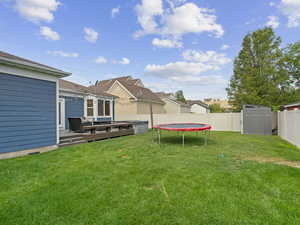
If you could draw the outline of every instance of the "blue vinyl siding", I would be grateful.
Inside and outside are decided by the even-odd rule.
[[[72,97],[62,96],[60,97],[65,99],[65,128],[68,129],[69,129],[69,123],[68,118],[80,118],[84,117],[84,99],[79,97]]]
[[[56,123],[56,83],[52,82],[5,74],[0,73],[0,153],[11,152],[48,146],[55,145],[57,140]]]

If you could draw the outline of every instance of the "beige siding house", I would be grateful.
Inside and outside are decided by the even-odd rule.
[[[134,79],[130,76],[126,77],[121,77],[108,80],[104,80],[96,83],[96,85],[89,88],[100,89],[108,93],[118,97],[116,100],[115,107],[116,114],[120,115],[129,114],[149,114],[152,105],[152,110],[154,114],[160,114],[165,113],[164,108],[165,103],[156,95],[149,89],[144,87],[143,82],[139,79]]]
[[[214,99],[210,98],[208,99],[204,99],[204,103],[208,105],[217,104],[218,104],[223,108],[228,111],[232,109],[232,107],[227,100],[219,99]]]
[[[191,108],[191,112],[194,113],[202,114],[209,113],[210,113],[209,105],[208,105],[203,102],[199,100],[189,100],[188,99],[187,104],[189,104]]]
[[[175,114],[186,113],[190,113],[191,111],[191,109],[189,105],[187,104],[176,100],[173,94],[167,93],[160,92],[156,93],[156,95],[165,102],[164,109],[166,114]]]

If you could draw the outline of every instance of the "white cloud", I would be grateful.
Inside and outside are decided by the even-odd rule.
[[[215,69],[215,67],[207,64],[191,62],[179,61],[177,62],[172,62],[164,65],[160,65],[152,64],[146,66],[145,71],[146,74],[160,77],[169,78],[172,80],[177,77],[182,77],[195,76],[199,75],[204,72]]]
[[[114,18],[118,13],[119,15],[120,10],[120,6],[117,7],[112,9],[111,13],[111,17]]]
[[[85,36],[84,37],[88,42],[92,43],[96,43],[96,40],[97,42],[99,36],[98,31],[97,33],[94,29],[86,27],[84,29]]]
[[[267,21],[266,26],[269,26],[273,28],[274,29],[278,28],[280,24],[279,22],[279,18],[275,16],[269,16],[268,19],[268,23]]]
[[[166,0],[168,4],[169,4],[171,8],[173,8],[177,6],[181,5],[187,1],[185,0]]]
[[[180,85],[177,84],[179,83],[171,82],[156,82],[150,81],[152,82],[144,82],[145,87],[146,87],[152,90],[152,91],[159,92],[168,92],[168,93],[177,91],[178,89],[182,89]]]
[[[105,57],[101,56],[99,56],[95,61],[95,63],[100,64],[106,64],[108,61]]]
[[[67,57],[74,58],[78,58],[79,56],[79,54],[77,53],[69,53],[61,51],[47,51],[48,54],[55,56]]]
[[[222,50],[226,50],[230,48],[230,46],[225,44],[221,46],[223,47],[219,48]]]
[[[124,57],[119,61],[113,61],[114,64],[120,64],[125,65],[130,64],[130,60],[128,58]]]
[[[275,4],[274,2],[270,2],[269,5],[270,6],[272,7],[276,5]]]
[[[288,19],[288,27],[292,28],[293,27],[299,27],[300,25],[300,1],[298,0],[281,0],[281,2],[279,5],[279,7],[281,11]]]
[[[192,3],[183,3],[186,1],[177,0],[175,5],[174,0],[172,1],[169,0],[171,7],[164,10],[162,0],[142,0],[142,3],[136,6],[136,10],[138,18],[138,21],[142,28],[142,30],[140,30],[135,33],[135,37],[138,37],[149,34],[155,34],[171,36],[175,38],[180,39],[184,35],[188,33],[200,33],[207,32],[213,34],[217,37],[223,37],[224,31],[221,25],[216,22],[217,18],[214,14],[214,11],[206,8],[199,8],[196,4]]]
[[[40,35],[44,36],[47,40],[60,40],[60,36],[57,32],[53,31],[50,27],[45,26],[41,26],[43,27],[40,27]]]
[[[217,69],[214,66],[201,63],[178,61],[180,62],[169,63],[165,65],[147,65],[145,69],[145,74],[148,75],[155,76],[168,79],[172,81],[181,82],[191,85],[196,85],[203,84],[201,85],[214,84],[224,84],[224,79],[220,76],[214,76],[202,75],[202,73]]]
[[[197,84],[223,84],[226,82],[221,76],[217,75],[208,75],[207,73],[220,70],[222,66],[231,62],[231,59],[225,56],[225,54],[221,54],[214,51],[210,51],[204,52],[192,50],[187,50],[182,53],[183,61],[171,62],[163,65],[151,64],[147,65],[144,70],[145,74],[162,78],[177,82],[183,82],[188,85]]]
[[[154,38],[152,41],[152,45],[153,45],[160,48],[179,48],[183,47],[183,43],[179,41],[175,40],[163,39]]]
[[[142,0],[140,4],[135,5],[135,9],[137,13],[138,21],[142,28],[142,30],[136,32],[135,36],[137,37],[148,34],[155,33],[158,25],[156,22],[155,17],[163,14],[163,4],[162,0]]]
[[[207,51],[205,52],[193,50],[187,50],[182,53],[183,58],[188,61],[204,63],[205,64],[212,65],[218,67],[226,64],[231,62],[231,59],[227,57],[226,56],[226,55],[222,53],[218,53],[214,51]]]
[[[174,81],[183,82],[188,85],[209,85],[222,84],[226,84],[227,82],[222,76],[216,75],[212,75],[214,76],[202,76],[196,77],[192,76],[180,77],[173,77],[173,79]]]
[[[219,37],[223,36],[224,32],[222,26],[216,23],[217,17],[211,13],[214,11],[204,8],[199,8],[196,4],[192,3],[187,3],[179,7],[174,8],[173,13],[167,14],[162,19],[165,26],[162,29],[162,33],[165,34],[173,35],[177,37],[181,37],[183,35],[187,33],[200,33],[207,32],[215,34],[215,36]]]
[[[26,19],[30,21],[35,23],[42,22],[51,22],[55,19],[53,13],[57,10],[59,5],[61,4],[59,1],[55,0],[16,0],[15,8],[20,15]]]

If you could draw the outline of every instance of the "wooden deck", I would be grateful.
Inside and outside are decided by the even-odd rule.
[[[132,135],[134,134],[134,130],[132,127],[132,125],[128,124],[124,127],[125,124],[115,124],[111,125],[98,125],[86,127],[90,132],[81,133],[65,132],[65,131],[60,133],[60,141],[59,145],[60,147],[78,144],[89,142],[102,140],[105,139],[118,137]],[[98,128],[105,128],[105,130],[97,131]]]

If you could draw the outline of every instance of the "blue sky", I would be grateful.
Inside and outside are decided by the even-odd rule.
[[[231,0],[222,1],[218,0],[105,0],[74,1],[68,0],[0,0],[0,49],[16,55],[31,59],[73,73],[68,79],[86,85],[95,81],[113,77],[129,75],[142,79],[145,85],[156,91],[175,91],[181,88],[189,99],[202,99],[208,97],[226,98],[226,93],[225,89],[232,74],[232,61],[237,55],[245,34],[267,25],[273,27],[276,33],[282,37],[284,46],[289,43],[299,41],[300,27],[300,0],[253,0],[249,1]]]

